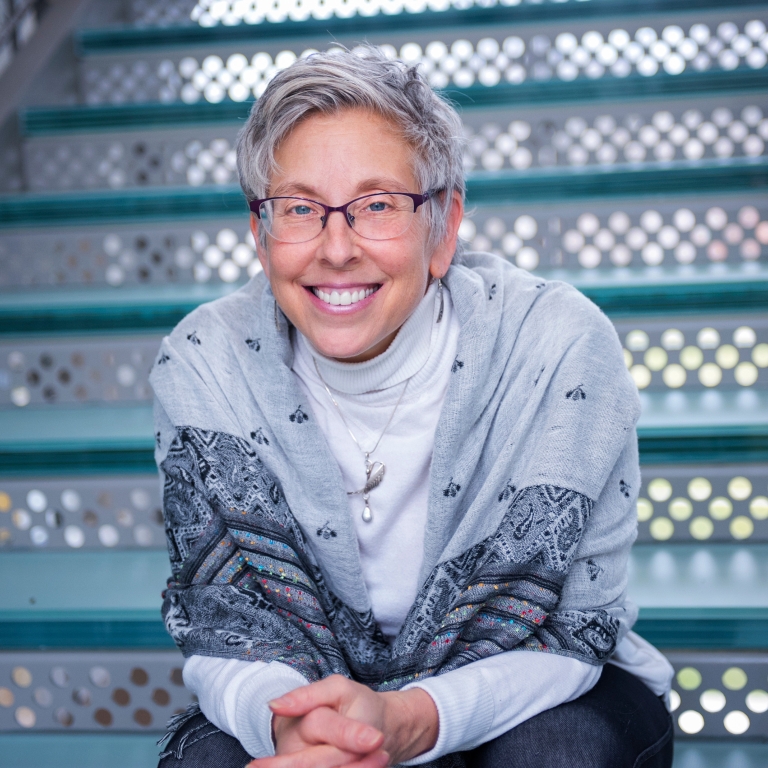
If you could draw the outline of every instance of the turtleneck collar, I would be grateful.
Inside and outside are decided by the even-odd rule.
[[[297,342],[308,357],[314,358],[324,381],[333,389],[346,394],[355,395],[387,389],[405,381],[422,369],[429,358],[439,305],[437,299],[437,285],[433,282],[414,311],[402,326],[387,350],[370,360],[359,363],[346,363],[320,355],[306,338],[296,330]]]

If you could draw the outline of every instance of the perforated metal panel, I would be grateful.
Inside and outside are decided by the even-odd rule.
[[[383,43],[388,53],[412,64],[420,63],[431,85],[438,88],[480,85],[491,88],[503,82],[518,84],[530,79],[536,81],[617,78],[638,74],[645,77],[688,72],[730,71],[735,69],[758,70],[766,67],[768,40],[762,14],[722,13],[657,20],[631,19],[619,26],[610,21],[572,22],[554,29],[553,25],[455,30],[429,34],[390,33],[382,41],[371,35],[372,42]],[[290,65],[297,57],[328,45],[328,35],[304,42],[283,44],[270,42],[233,49],[213,46],[202,55],[145,53],[139,57],[90,57],[83,62],[81,88],[84,101],[90,104],[115,104],[152,101],[196,103],[201,100],[216,103],[226,99],[241,101],[260,95],[276,72]],[[346,42],[355,46],[357,38]]]
[[[664,541],[681,542],[707,541],[711,542],[742,541],[768,543],[768,467],[760,465],[730,466],[642,466],[643,481],[639,492],[638,509],[639,532],[638,542],[643,543]]]
[[[174,714],[184,709],[192,700],[192,696],[183,686],[182,674],[183,658],[179,652],[132,652],[0,653],[0,732],[26,731],[164,731],[167,720]]]
[[[62,549],[71,550],[113,548],[120,549],[165,548],[159,479],[156,474],[84,477],[76,475],[63,479],[32,478],[21,480],[0,480],[0,549]]]
[[[2,342],[0,348],[0,408],[47,404],[68,404],[90,402],[150,402],[153,394],[146,380],[160,343],[161,336],[147,337],[127,337],[37,340],[22,342]]]

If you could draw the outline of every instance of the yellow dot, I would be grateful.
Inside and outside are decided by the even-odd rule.
[[[731,497],[736,500],[746,500],[752,493],[752,484],[746,477],[740,476],[732,478],[728,484],[728,492]]]
[[[638,498],[637,503],[637,511],[638,521],[644,522],[650,519],[653,515],[653,506],[651,502],[644,498]]]
[[[759,374],[757,367],[752,362],[741,362],[735,367],[734,376],[738,384],[745,387],[752,386],[757,381]]]
[[[12,500],[8,493],[0,490],[0,512],[4,513],[9,511],[12,505]]]
[[[714,525],[710,519],[705,517],[696,517],[691,522],[689,526],[689,530],[692,537],[698,540],[706,540],[712,536],[714,529]]]
[[[658,517],[652,520],[650,524],[650,533],[653,538],[660,541],[666,541],[674,534],[674,524],[667,518]]]
[[[698,347],[692,346],[685,346],[680,353],[680,362],[687,370],[696,370],[703,364],[703,352]]]
[[[648,334],[642,330],[637,329],[629,332],[626,338],[626,344],[629,349],[633,351],[642,351],[648,348],[649,342]]]
[[[673,520],[682,521],[687,520],[692,514],[693,510],[693,506],[689,499],[680,497],[679,497],[672,500],[669,505],[669,515]]]
[[[684,667],[678,671],[676,678],[679,686],[685,690],[695,690],[701,685],[702,677],[699,671],[693,667]]]
[[[668,356],[666,351],[660,347],[655,346],[650,348],[645,352],[644,359],[645,365],[652,371],[660,371],[665,367],[668,361]]]
[[[757,520],[763,520],[768,519],[768,498],[764,496],[757,496],[750,501],[750,515]]]
[[[662,373],[663,382],[670,388],[679,388],[685,384],[687,377],[686,370],[680,365],[675,363],[667,366]]]
[[[623,352],[625,364],[628,369],[633,365],[633,355],[628,349],[624,348]]]
[[[745,516],[738,516],[732,520],[729,527],[731,534],[735,539],[742,540],[749,538],[754,533],[754,524],[750,518]]]
[[[716,352],[715,355],[716,362],[724,369],[732,369],[739,363],[739,352],[737,348],[730,344],[726,344],[719,347]]]
[[[712,518],[718,520],[725,520],[732,514],[733,508],[732,502],[728,499],[724,497],[716,497],[709,503],[709,513]]]
[[[712,492],[712,487],[710,481],[703,477],[696,477],[691,480],[688,485],[688,495],[695,501],[703,501],[709,498]]]
[[[670,482],[663,478],[654,478],[648,485],[648,493],[654,501],[660,502],[668,500],[672,494],[672,486]]]
[[[643,365],[633,365],[630,369],[630,373],[638,389],[644,389],[651,383],[652,375],[649,369]]]
[[[764,368],[768,367],[768,343],[762,343],[755,346],[752,351],[752,359],[755,365],[760,368]]]
[[[19,725],[25,728],[33,728],[36,722],[36,714],[30,707],[24,706],[16,708],[15,715],[15,719]]]
[[[747,675],[744,670],[738,667],[731,667],[724,672],[722,676],[723,685],[730,690],[740,690],[746,686],[748,680]]]
[[[16,685],[23,688],[26,688],[30,686],[32,681],[32,676],[29,670],[25,667],[17,666],[12,671],[11,678]]]
[[[15,698],[13,692],[9,689],[5,687],[0,687],[0,706],[7,708],[12,706],[14,702]]]
[[[698,376],[701,383],[707,387],[715,387],[719,385],[722,380],[722,371],[719,366],[714,363],[706,363],[698,370]]]
[[[0,527],[0,544],[4,544],[11,539],[11,533],[9,529]]]

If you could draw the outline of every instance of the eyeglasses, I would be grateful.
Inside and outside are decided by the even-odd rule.
[[[295,244],[310,241],[319,235],[325,227],[330,214],[337,211],[343,214],[350,228],[361,237],[373,240],[388,240],[402,235],[409,227],[418,208],[441,190],[433,189],[422,194],[402,193],[380,193],[362,196],[338,207],[332,207],[313,200],[297,197],[275,197],[250,201],[249,208],[257,217],[268,234],[277,241]]]

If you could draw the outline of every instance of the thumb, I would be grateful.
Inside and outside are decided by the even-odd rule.
[[[338,710],[343,700],[348,681],[340,675],[335,675],[322,680],[296,689],[268,703],[272,712],[277,715],[287,717],[299,717],[307,714],[318,707],[327,707]]]

